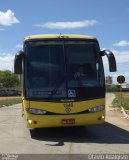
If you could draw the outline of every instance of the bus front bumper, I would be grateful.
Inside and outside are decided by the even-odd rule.
[[[104,123],[105,119],[105,112],[104,110],[102,111],[93,113],[83,114],[66,115],[39,115],[31,114],[26,112],[27,116],[27,128],[39,128],[54,127],[58,127],[75,126],[82,126],[91,125],[100,124]]]

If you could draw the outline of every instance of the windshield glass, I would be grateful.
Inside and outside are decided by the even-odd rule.
[[[68,43],[64,42],[60,43],[41,43],[32,42],[27,45],[26,54],[27,58],[26,63],[27,67],[26,74],[26,86],[27,88],[26,93],[28,97],[43,98],[51,99],[58,98],[85,98],[84,91],[88,88],[99,87],[103,85],[101,65],[100,62],[97,62],[97,57],[98,59],[97,53],[95,50],[95,44],[91,43]]]

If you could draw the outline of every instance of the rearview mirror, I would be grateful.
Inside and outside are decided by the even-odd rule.
[[[20,52],[16,53],[14,63],[14,73],[17,74],[22,74],[22,64],[24,52],[22,51],[18,51]]]
[[[105,56],[106,55],[108,59],[109,64],[109,68],[110,72],[116,72],[117,71],[116,62],[114,54],[110,51],[108,50],[103,50],[105,51],[101,51],[101,56]]]

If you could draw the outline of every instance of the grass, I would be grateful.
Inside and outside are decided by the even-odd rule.
[[[122,106],[125,110],[129,110],[129,92],[123,92],[122,95]],[[115,94],[115,99],[113,101],[113,105],[115,108],[120,107],[120,96],[118,92],[116,93]]]
[[[21,97],[11,98],[13,97],[10,98],[6,97],[8,98],[0,99],[0,108],[6,106],[8,106],[20,103],[22,102]]]

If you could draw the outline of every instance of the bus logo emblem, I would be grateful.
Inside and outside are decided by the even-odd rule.
[[[73,103],[66,103],[64,104],[65,110],[68,114],[69,113],[71,112],[71,107],[73,107]]]
[[[71,109],[72,108],[67,107],[66,109],[65,107],[65,111],[68,113],[70,113]]]

